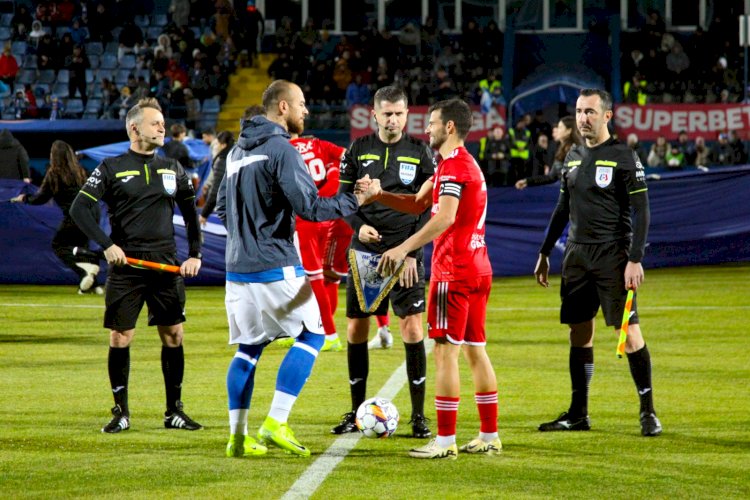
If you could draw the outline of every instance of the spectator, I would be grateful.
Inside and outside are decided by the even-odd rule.
[[[228,94],[229,81],[218,62],[213,62],[211,68],[211,72],[207,75],[207,79],[209,91],[209,96],[219,96],[221,104],[226,101]]]
[[[11,51],[11,43],[6,41],[2,54],[0,54],[0,81],[1,81],[10,87],[12,87],[19,70],[18,64],[14,56]]]
[[[102,118],[114,118],[117,116],[110,116],[110,108],[112,107],[119,97],[120,93],[115,84],[110,79],[106,77],[102,79],[101,87],[102,91],[103,108],[104,112]]]
[[[70,29],[70,34],[73,40],[74,44],[81,45],[87,42],[89,37],[89,32],[87,28],[82,24],[81,18],[77,17],[73,19],[72,25]]]
[[[648,97],[646,90],[648,86],[648,82],[643,77],[639,71],[636,71],[633,75],[633,77],[623,85],[623,98],[625,103],[637,104],[643,106],[647,103]]]
[[[200,101],[194,96],[192,90],[188,88],[183,89],[183,94],[185,102],[186,114],[186,125],[192,129],[195,129],[199,119],[200,119],[201,113]]]
[[[57,0],[55,6],[55,11],[54,20],[57,25],[65,26],[69,26],[72,22],[77,6],[70,0]]]
[[[337,94],[343,97],[349,84],[352,82],[352,72],[349,66],[349,60],[351,56],[349,52],[345,51],[340,58],[337,59],[334,65],[333,74],[332,78],[335,83],[338,90]]]
[[[724,166],[735,165],[735,150],[729,142],[729,137],[727,133],[718,133],[718,140],[714,145],[712,157],[714,161],[717,165]]]
[[[665,60],[667,71],[667,78],[670,83],[668,88],[671,93],[679,96],[683,95],[686,89],[686,75],[690,65],[690,61],[688,56],[684,51],[682,47],[679,43],[675,42]]]
[[[668,148],[664,158],[664,161],[667,167],[671,170],[681,170],[685,166],[686,162],[686,156],[678,144],[674,144]]]
[[[209,216],[213,211],[215,207],[220,184],[225,175],[227,156],[235,141],[232,132],[228,131],[223,131],[217,136],[218,150],[217,154],[212,163],[212,173],[213,179],[212,186],[207,194],[206,201],[201,212],[199,219],[201,225],[205,226]]]
[[[532,140],[535,144],[541,135],[546,135],[548,140],[552,135],[552,128],[550,124],[544,119],[544,114],[542,110],[536,110],[533,121],[528,125],[528,129],[531,134]]]
[[[45,33],[42,37],[37,48],[37,64],[39,71],[44,70],[51,69],[56,71],[61,66],[58,54],[57,44],[50,34]]]
[[[7,128],[0,130],[0,178],[22,180],[27,183],[31,182],[29,166],[29,156],[25,149],[17,139],[12,134]]]
[[[171,125],[170,130],[171,140],[162,147],[162,151],[165,156],[176,160],[187,170],[191,170],[193,166],[189,156],[189,151],[183,142],[186,137],[187,130],[184,125],[178,123]]]
[[[489,71],[486,78],[480,80],[478,84],[480,93],[481,94],[480,101],[482,105],[482,111],[485,112],[489,111],[489,107],[493,105],[504,105],[505,101],[502,92],[502,84],[494,71]]]
[[[193,68],[189,75],[189,86],[192,90],[195,96],[201,101],[207,97],[208,97],[209,88],[208,83],[208,76],[206,71],[204,68],[202,60],[196,59],[193,64]]]
[[[28,35],[29,41],[34,47],[38,47],[40,40],[48,33],[44,29],[40,21],[36,20],[31,24],[31,30]]]
[[[12,103],[15,119],[19,120],[26,117],[26,113],[29,106],[29,102],[23,90],[16,90]]]
[[[694,144],[691,143],[688,135],[686,130],[681,130],[678,135],[676,146],[684,156],[684,161],[683,166],[688,165],[692,165],[695,159],[691,156],[694,151]]]
[[[647,158],[647,163],[649,167],[663,167],[666,165],[666,161],[665,157],[669,148],[665,136],[658,136],[656,142],[652,145]]]
[[[440,101],[449,99],[457,95],[457,91],[454,82],[449,75],[447,70],[442,67],[438,67],[433,81],[431,94],[435,101]]]
[[[247,2],[247,6],[244,12],[238,12],[238,16],[240,20],[240,24],[243,29],[238,31],[243,35],[240,39],[240,49],[247,50],[251,65],[256,65],[256,60],[255,56],[258,50],[259,40],[263,40],[264,28],[264,18],[260,11],[255,7],[254,2]]]
[[[562,118],[552,130],[552,136],[555,142],[559,144],[552,160],[552,167],[542,175],[533,176],[518,180],[515,185],[516,189],[523,189],[529,186],[535,186],[544,185],[556,182],[561,178],[564,167],[564,162],[569,152],[573,146],[581,144],[583,141],[578,130],[574,116],[569,115]]]
[[[281,80],[292,81],[294,72],[292,65],[292,61],[289,59],[289,55],[286,51],[282,51],[274,61],[269,66],[267,70],[268,76],[273,80]]]
[[[12,35],[12,40],[25,40],[29,33],[32,29],[33,19],[26,4],[22,3],[16,7],[15,13],[11,21]],[[41,23],[39,25],[41,28]]]
[[[358,73],[354,75],[354,80],[349,85],[346,90],[346,106],[349,108],[355,105],[369,105],[371,97],[369,86],[362,82],[362,75]]]
[[[118,40],[119,45],[117,55],[118,61],[122,61],[124,55],[129,54],[135,54],[140,47],[144,42],[143,34],[140,27],[137,26],[132,20],[128,19],[123,25]]]
[[[693,157],[694,159],[692,165],[699,168],[703,167],[707,167],[713,163],[712,154],[711,149],[706,146],[704,137],[698,136],[695,140],[695,153]]]
[[[104,2],[100,1],[96,5],[95,9],[91,9],[89,13],[89,32],[91,41],[97,41],[102,43],[106,43],[112,39],[112,30],[115,26],[113,17]]]
[[[538,136],[534,150],[534,157],[532,165],[532,171],[531,176],[545,175],[551,168],[549,158],[549,139],[547,135],[542,134]]]
[[[88,100],[86,92],[87,87],[86,78],[86,71],[90,66],[89,60],[81,45],[77,45],[73,47],[73,53],[67,57],[65,62],[65,66],[68,70],[69,76],[68,87],[69,97],[74,98],[77,92],[80,93],[81,99],[85,107]]]
[[[748,155],[745,146],[739,136],[736,130],[729,130],[729,143],[733,149],[734,163],[736,165],[742,165],[746,164],[748,159]]]
[[[641,144],[638,137],[635,133],[630,133],[627,137],[627,144],[636,154],[642,163],[647,156],[644,149]]]
[[[39,111],[36,98],[30,84],[24,84],[24,93],[28,102],[28,106],[26,112],[27,118],[37,118],[39,115]]]
[[[42,0],[37,3],[36,12],[35,18],[39,21],[44,25],[48,26],[52,26],[54,24],[57,13],[55,3],[51,0]]]
[[[502,127],[496,125],[487,136],[480,141],[480,149],[479,158],[486,163],[486,167],[487,179],[490,185],[495,187],[508,185],[508,179],[510,160],[510,144]]]
[[[123,86],[119,91],[119,95],[109,108],[109,118],[124,119],[129,109],[137,102],[133,97],[130,90],[127,86]]]
[[[153,50],[154,56],[157,57],[158,55],[158,51],[161,50],[161,56],[167,59],[171,58],[173,55],[173,50],[171,44],[171,39],[167,34],[163,33],[158,36],[157,40],[157,44]]]

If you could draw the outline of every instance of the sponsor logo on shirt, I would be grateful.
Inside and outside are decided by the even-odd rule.
[[[471,238],[470,247],[471,249],[475,249],[482,248],[486,246],[486,243],[483,235],[474,233]]]

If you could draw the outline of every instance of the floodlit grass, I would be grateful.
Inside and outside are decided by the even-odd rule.
[[[406,450],[419,442],[408,437],[409,397],[405,387],[394,400],[402,414],[402,427],[388,440],[362,439],[313,494],[313,498],[689,498],[750,498],[750,397],[750,367],[746,326],[750,305],[750,268],[746,264],[647,271],[645,284],[639,293],[639,317],[653,359],[655,403],[665,430],[660,438],[642,438],[639,432],[637,395],[625,360],[615,359],[616,337],[599,317],[595,368],[590,405],[592,432],[539,434],[535,427],[568,407],[567,330],[557,322],[557,279],[549,291],[535,285],[532,278],[495,280],[488,317],[489,351],[497,372],[500,386],[500,430],[505,449],[500,457],[461,456],[453,463],[410,460]],[[222,288],[189,288],[186,330],[186,375],[183,395],[188,413],[207,428],[194,433],[163,429],[164,394],[158,334],[146,325],[145,311],[131,349],[132,366],[130,384],[131,430],[116,436],[100,433],[112,406],[106,366],[108,334],[102,327],[103,298],[75,295],[75,287],[3,286],[0,293],[0,497],[79,498],[280,498],[335,439],[328,430],[349,407],[346,353],[322,353],[289,421],[300,440],[314,450],[312,459],[293,458],[275,449],[261,459],[228,459],[223,456],[227,437],[225,372],[235,349],[228,347]],[[249,424],[254,433],[270,405],[277,367],[286,351],[271,345],[260,360]],[[369,394],[373,395],[403,362],[403,346],[397,343],[392,350],[371,352]],[[467,368],[462,363],[463,384],[458,433],[459,445],[473,437],[479,427]],[[435,427],[430,358],[427,413]],[[345,325],[341,310],[337,320],[342,333]]]

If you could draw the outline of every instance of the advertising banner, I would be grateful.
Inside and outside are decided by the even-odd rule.
[[[701,136],[708,141],[715,141],[720,133],[733,130],[743,139],[750,139],[750,104],[734,103],[736,104],[677,104],[640,106],[629,104],[618,105],[615,110],[614,121],[619,138],[624,141],[628,134],[635,133],[641,141],[655,141],[659,136],[663,136],[669,141],[676,139],[680,131],[685,130],[691,139]]]

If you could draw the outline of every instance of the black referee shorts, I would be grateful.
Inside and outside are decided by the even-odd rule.
[[[625,288],[624,273],[628,260],[630,242],[626,241],[614,241],[601,244],[579,244],[569,242],[566,247],[562,268],[561,293],[562,302],[560,316],[561,323],[566,324],[582,323],[595,317],[601,305],[607,325],[619,328],[628,292]],[[635,295],[631,311],[630,324],[639,324]]]
[[[184,308],[186,301],[184,279],[178,274],[130,267],[131,266],[110,266],[106,285],[104,327],[110,329],[121,331],[134,329],[144,303],[148,305],[148,326],[171,326],[185,322]],[[178,266],[176,255],[160,253],[131,253],[130,257]]]
[[[347,318],[366,318],[372,315],[384,315],[388,314],[389,302],[392,303],[394,314],[400,318],[424,312],[426,308],[425,290],[426,286],[424,264],[422,259],[417,259],[418,282],[408,289],[396,284],[389,294],[380,304],[375,312],[371,313],[364,312],[360,307],[354,286],[354,279],[350,269],[348,274],[346,291],[347,307],[346,314]]]

